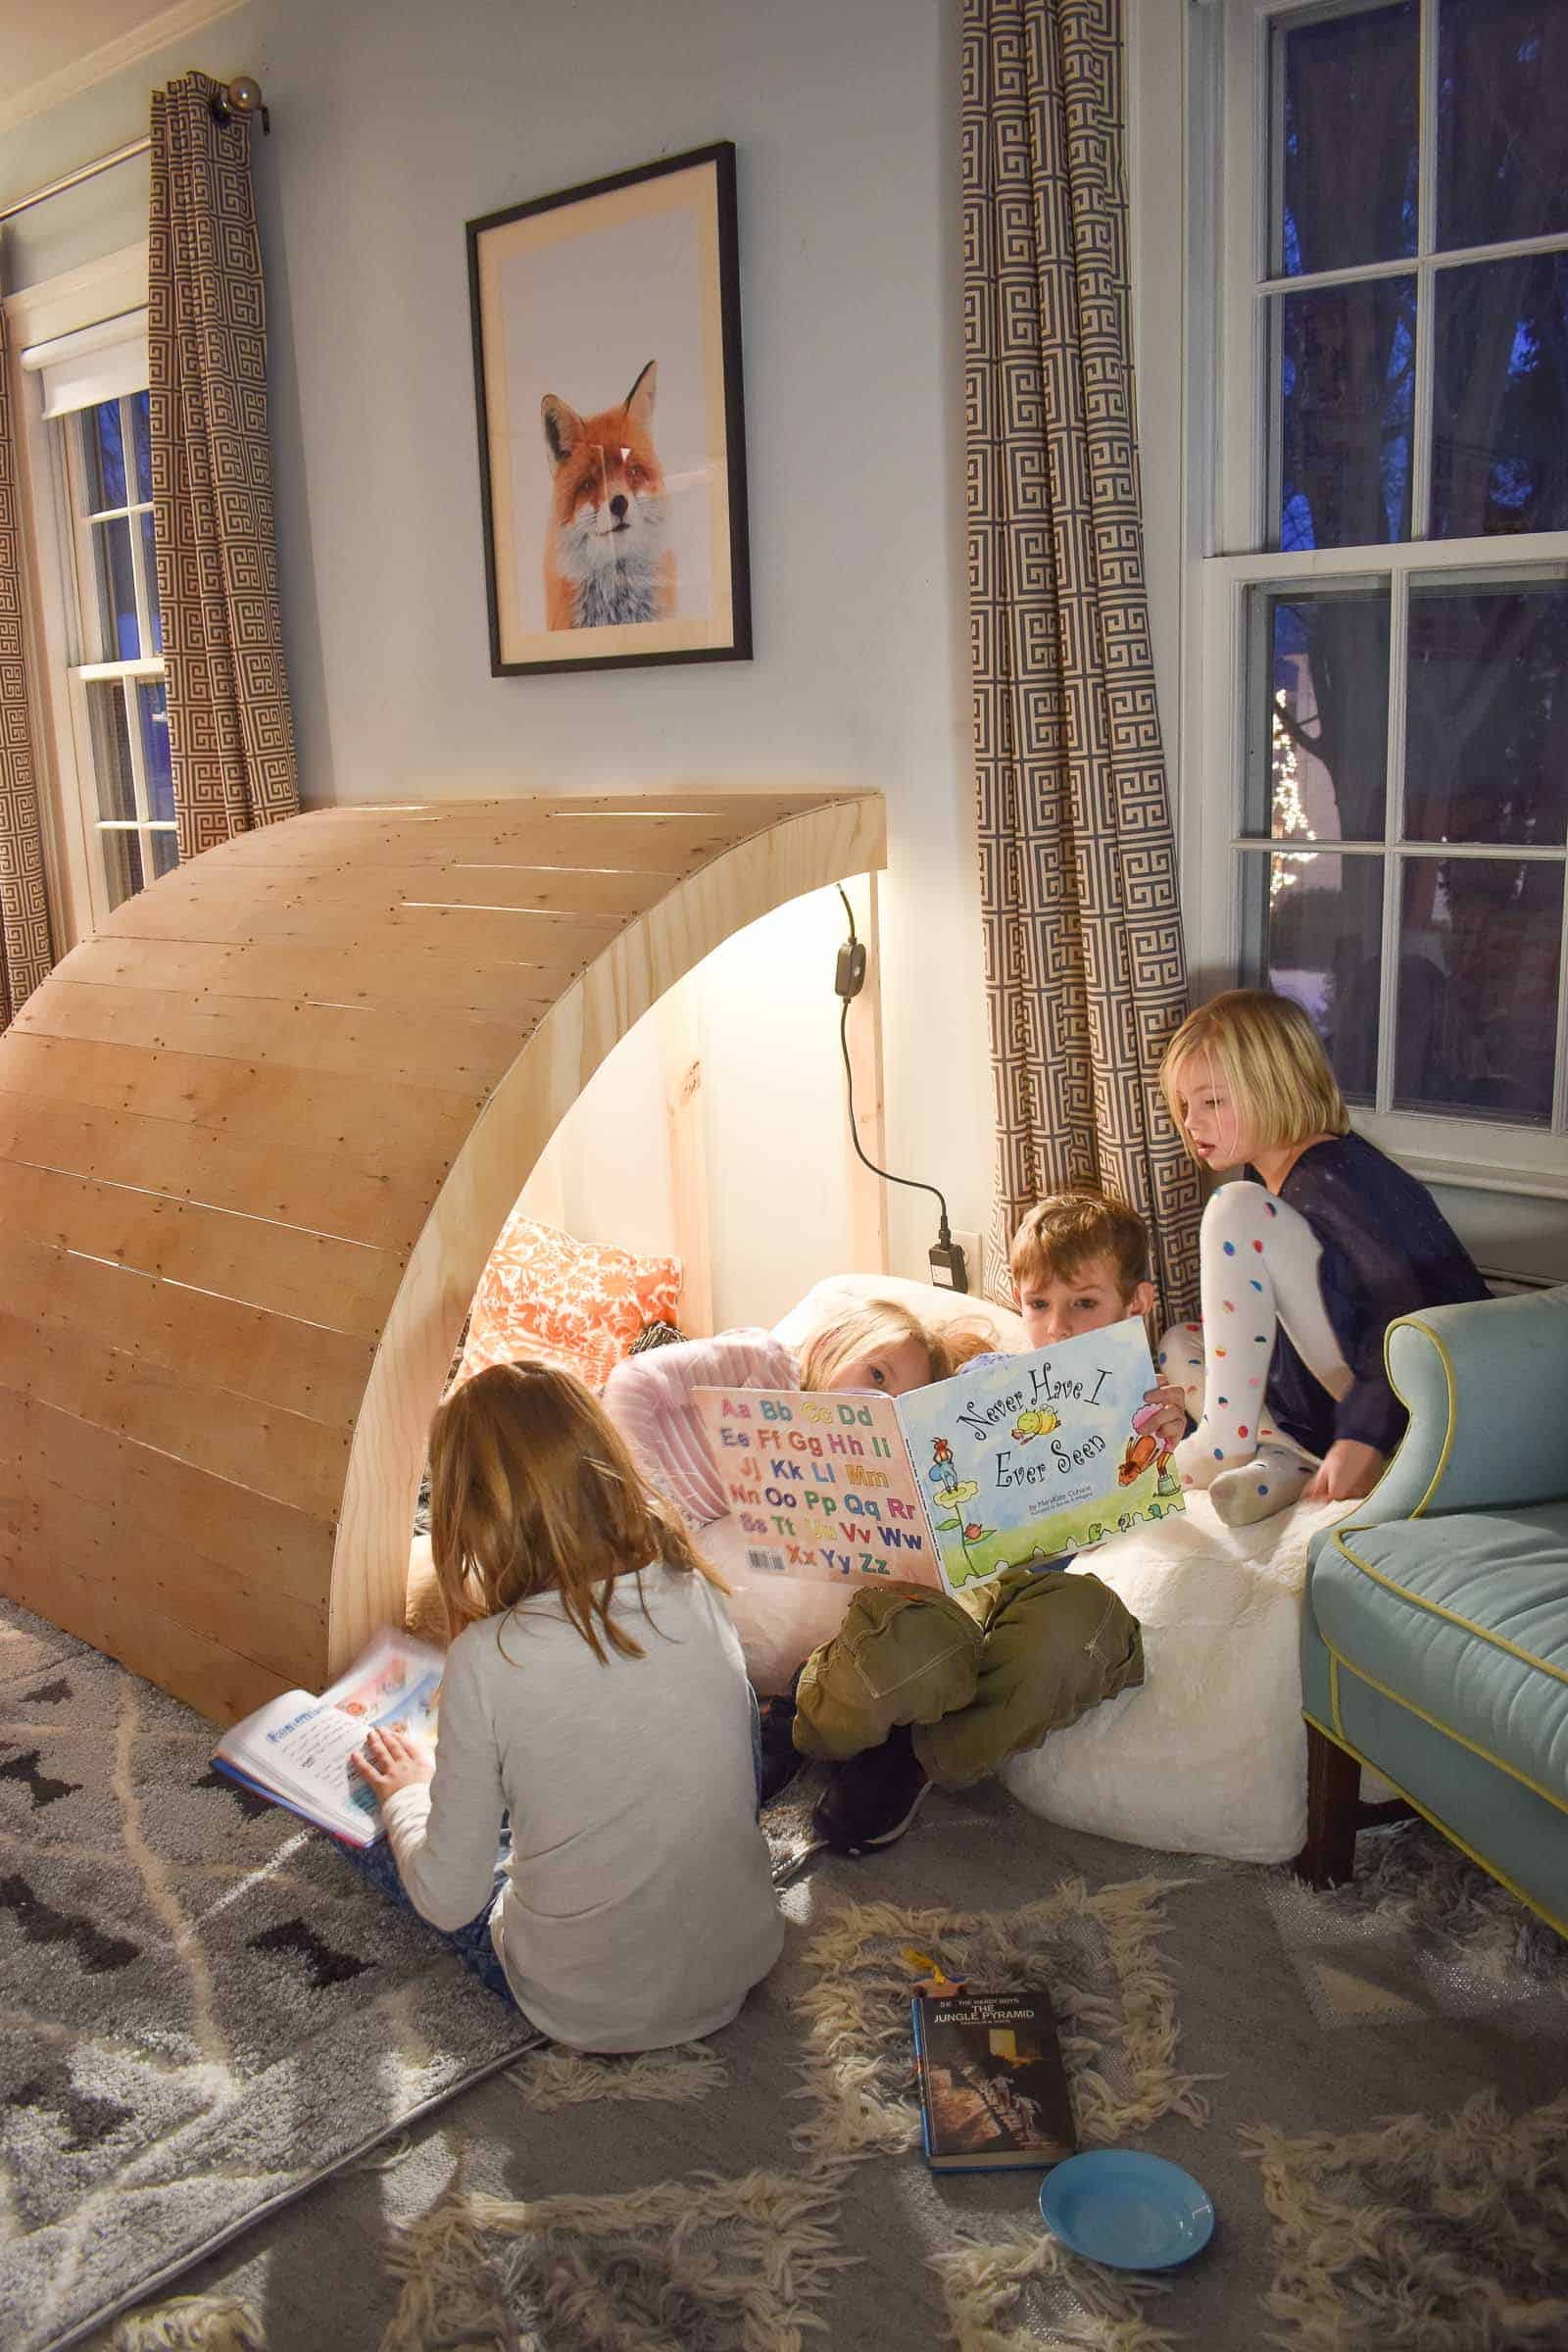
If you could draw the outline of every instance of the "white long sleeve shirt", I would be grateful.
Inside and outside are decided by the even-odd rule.
[[[618,1579],[611,1610],[646,1654],[598,1661],[552,1594],[466,1628],[448,1653],[434,1782],[395,1792],[382,1811],[404,1887],[421,1915],[447,1931],[476,1916],[491,1894],[504,1809],[512,1816],[512,1868],[491,1915],[491,1935],[518,2006],[551,2037],[579,2048],[612,2052],[668,2046],[722,2028],[780,1954],[783,1932],[756,1809],[750,1709],[740,1646],[718,1594],[700,1577],[655,1564],[640,1579],[650,1614],[645,1619],[634,1576]]]

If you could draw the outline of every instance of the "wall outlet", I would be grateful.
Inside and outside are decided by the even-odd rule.
[[[983,1288],[983,1266],[981,1238],[979,1233],[954,1230],[952,1236],[953,1242],[962,1250],[965,1262],[968,1294],[977,1298],[981,1296]]]

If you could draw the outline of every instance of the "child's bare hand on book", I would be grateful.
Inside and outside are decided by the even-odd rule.
[[[434,1759],[422,1744],[391,1727],[384,1730],[373,1727],[368,1734],[365,1748],[352,1756],[352,1763],[381,1802],[403,1788],[428,1783],[434,1775]]]
[[[1166,1451],[1172,1448],[1187,1435],[1188,1419],[1184,1393],[1173,1384],[1161,1383],[1145,1393],[1145,1407],[1159,1407],[1157,1413],[1152,1415],[1146,1424]]]

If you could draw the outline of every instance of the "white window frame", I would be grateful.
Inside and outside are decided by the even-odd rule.
[[[124,678],[138,811],[149,810],[135,684],[164,676],[163,660],[84,663],[82,630],[93,626],[97,591],[63,458],[71,419],[45,417],[42,374],[22,365],[23,352],[145,308],[148,296],[148,251],[144,240],[84,267],[5,297],[8,364],[27,575],[26,631],[30,687],[37,720],[40,814],[52,932],[62,955],[93,934],[111,910],[106,875],[95,839],[99,807],[85,687],[96,679]],[[132,559],[139,589],[144,589],[139,530],[132,530]]]
[[[1378,1101],[1391,1098],[1395,1052],[1396,934],[1405,855],[1396,841],[1402,735],[1405,624],[1411,579],[1464,574],[1486,582],[1568,575],[1568,532],[1263,553],[1268,295],[1377,275],[1414,275],[1418,287],[1411,532],[1426,528],[1432,305],[1419,297],[1437,271],[1474,259],[1568,248],[1568,234],[1436,255],[1427,250],[1435,202],[1436,0],[1424,0],[1418,254],[1397,263],[1272,280],[1266,276],[1268,209],[1264,201],[1269,115],[1269,37],[1274,19],[1353,13],[1377,0],[1198,0],[1189,13],[1184,103],[1191,247],[1187,256],[1188,411],[1179,462],[1194,490],[1188,517],[1177,735],[1189,747],[1183,774],[1184,871],[1191,937],[1201,943],[1200,986],[1232,985],[1241,952],[1239,852],[1267,857],[1267,847],[1242,830],[1247,736],[1247,604],[1252,588],[1302,589],[1387,580],[1391,583],[1390,785],[1384,840],[1361,848],[1385,863]],[[1355,1112],[1357,1127],[1432,1182],[1568,1200],[1568,858],[1563,850],[1445,844],[1443,856],[1554,861],[1564,873],[1556,1082],[1550,1130],[1389,1108]],[[1191,754],[1195,744],[1204,751],[1200,778]],[[1134,21],[1135,45],[1152,36]],[[1147,350],[1139,355],[1147,401]]]
[[[89,887],[96,924],[113,910],[103,860],[91,839],[95,833],[124,832],[137,837],[145,888],[157,877],[152,861],[151,834],[176,839],[175,823],[152,815],[138,687],[165,681],[165,664],[160,653],[125,660],[102,658],[101,611],[96,574],[95,524],[122,516],[127,522],[138,644],[153,644],[150,620],[157,581],[149,581],[141,515],[152,513],[151,500],[134,498],[134,457],[128,394],[119,399],[128,503],[122,508],[90,511],[79,419],[92,412],[84,409],[51,420],[57,438],[54,455],[64,481],[72,533],[76,612],[74,617],[84,657],[68,668],[68,683],[76,769],[81,782],[81,816],[90,851]],[[120,687],[130,762],[134,815],[125,819],[106,818],[98,812],[95,744],[89,707],[91,686],[114,683]]]

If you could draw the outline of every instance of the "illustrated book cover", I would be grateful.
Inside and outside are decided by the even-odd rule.
[[[1049,2168],[1075,2152],[1077,2143],[1069,2091],[1052,2004],[1043,1990],[1015,1994],[959,1992],[939,1996],[919,1994],[912,2001],[913,2034],[925,2153],[932,2170]]]
[[[747,1539],[748,1565],[760,1572],[821,1581],[894,1579],[959,1592],[1018,1565],[1062,1559],[1185,1505],[1144,1400],[1155,1378],[1143,1324],[1131,1319],[1041,1350],[986,1360],[904,1396],[699,1388],[694,1396],[731,1509]]]
[[[281,1694],[228,1730],[212,1758],[216,1767],[243,1785],[355,1845],[369,1846],[383,1835],[376,1797],[349,1763],[372,1727],[393,1729],[434,1744],[444,1653],[397,1630],[380,1633],[345,1675],[318,1698],[300,1690]]]

